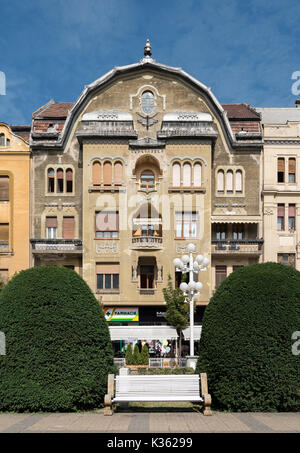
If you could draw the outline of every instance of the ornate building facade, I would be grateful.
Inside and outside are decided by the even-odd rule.
[[[200,274],[203,290],[197,300],[195,339],[200,337],[202,314],[214,290],[228,274],[240,266],[261,261],[263,251],[261,201],[260,194],[262,181],[261,158],[263,144],[259,114],[246,104],[221,105],[209,88],[180,69],[160,64],[152,59],[150,42],[145,46],[145,57],[138,63],[114,69],[86,87],[75,103],[58,103],[51,101],[33,114],[30,144],[32,155],[32,206],[31,237],[32,265],[50,264],[68,266],[80,273],[104,308],[113,340],[165,340],[177,337],[172,328],[166,325],[164,300],[162,291],[171,275],[175,285],[180,284],[180,277],[173,267],[173,259],[184,252],[188,243],[193,242],[198,252],[211,258],[209,272]]]

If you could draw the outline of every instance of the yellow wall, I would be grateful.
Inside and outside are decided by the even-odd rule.
[[[8,269],[8,278],[11,278],[15,273],[28,268],[30,263],[29,258],[29,246],[30,242],[29,219],[30,193],[29,176],[30,178],[30,154],[28,144],[21,138],[13,134],[8,126],[4,123],[0,123],[0,134],[5,134],[6,139],[10,140],[10,146],[0,146],[0,175],[8,175],[10,178],[10,193],[8,202],[0,202],[0,223],[9,223],[9,249],[0,252],[0,270]]]

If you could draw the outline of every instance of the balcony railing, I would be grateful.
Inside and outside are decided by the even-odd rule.
[[[264,241],[263,239],[246,239],[244,240],[212,240],[212,248],[211,252],[214,254],[236,254],[234,253],[243,254],[261,254]]]
[[[150,236],[137,236],[139,237],[133,237],[132,239],[132,245],[138,248],[161,248],[162,244],[162,237]]]
[[[43,253],[82,253],[82,241],[77,239],[31,239],[32,248],[34,254]]]

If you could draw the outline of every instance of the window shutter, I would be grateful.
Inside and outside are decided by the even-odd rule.
[[[191,185],[191,165],[187,163],[183,165],[183,186],[188,187],[192,186]]]
[[[57,217],[46,217],[46,228],[57,228]]]
[[[120,272],[120,267],[119,263],[98,263],[96,266],[96,273],[99,274],[119,274]]]
[[[220,192],[224,192],[224,171],[220,170],[219,172],[218,170],[218,176],[217,187],[217,191]]]
[[[74,217],[64,217],[63,220],[63,235],[64,239],[74,239],[75,235],[75,221]]]
[[[202,176],[202,168],[201,164],[195,164],[194,167],[194,186],[197,187],[201,187],[202,181],[201,182]]]
[[[285,205],[283,204],[278,204],[277,207],[277,213],[278,217],[284,217],[285,215]]]
[[[112,166],[110,162],[106,162],[104,165],[104,172],[103,179],[104,185],[109,185],[109,187],[112,183]]]
[[[288,216],[291,217],[295,217],[296,211],[295,205],[294,204],[290,204],[288,208]]]
[[[9,224],[0,224],[0,241],[9,241]]]
[[[226,177],[226,183],[227,185],[226,189],[228,193],[228,191],[232,192],[233,190],[233,173],[230,169],[228,172],[227,170]]]
[[[0,201],[9,201],[9,177],[7,176],[0,176]]]
[[[226,277],[227,275],[227,267],[225,266],[216,266],[216,287],[218,287]]]
[[[96,231],[119,231],[119,214],[115,212],[98,212],[100,213],[96,213]]]
[[[242,192],[242,173],[239,169],[236,173],[236,192]]]
[[[180,164],[176,163],[173,166],[173,187],[180,187],[180,174],[181,168]]]
[[[294,158],[290,158],[289,161],[289,173],[295,174],[296,166],[296,159]]]
[[[93,177],[92,175],[93,181],[93,185],[101,185],[101,166],[99,162],[94,162],[93,167]]]
[[[114,184],[117,185],[122,185],[123,181],[123,167],[122,163],[118,162],[114,165]]]
[[[66,180],[68,181],[72,181],[73,179],[73,173],[72,169],[67,169],[66,174]]]
[[[283,158],[278,158],[278,172],[283,172],[284,174],[285,168],[285,159]]]

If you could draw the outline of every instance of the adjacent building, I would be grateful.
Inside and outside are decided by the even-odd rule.
[[[300,108],[295,108],[256,108],[261,115],[264,137],[263,182],[262,192],[264,224],[264,262],[271,261],[291,265],[300,270],[300,193]],[[300,105],[300,101],[296,101],[297,107]]]
[[[30,266],[30,251],[29,247],[30,227],[30,158],[29,141],[30,127],[26,126],[10,126],[4,123],[0,123],[0,277],[5,283],[16,273]]]

